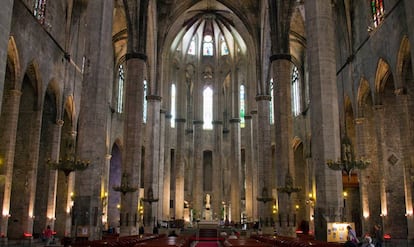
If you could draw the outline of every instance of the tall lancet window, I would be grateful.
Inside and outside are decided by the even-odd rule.
[[[271,100],[269,104],[270,104],[269,108],[270,112],[269,111],[270,120],[270,124],[274,124],[274,82],[272,77],[270,80],[270,92]]]
[[[144,96],[143,103],[143,123],[146,123],[147,119],[147,100],[146,98],[148,91],[147,81],[145,79],[143,82],[144,92],[143,90],[144,95],[142,96]]]
[[[171,87],[171,128],[175,128],[175,124],[176,110],[176,88],[175,84],[172,84]]]
[[[194,35],[191,41],[190,40],[190,44],[188,50],[187,54],[188,53],[190,55],[196,55],[196,42],[195,37]]]
[[[206,87],[203,92],[203,129],[213,129],[212,120],[213,122],[213,91],[210,87]]]
[[[374,27],[377,27],[382,21],[384,17],[384,5],[383,0],[371,0],[371,6],[373,19]]]
[[[227,44],[223,36],[221,36],[220,44],[221,54],[222,56],[227,55],[229,54],[229,50],[228,49]]]
[[[213,39],[211,35],[205,35],[203,39],[203,56],[213,56]]]
[[[118,68],[118,78],[117,97],[117,111],[118,113],[122,113],[123,111],[124,91],[124,87],[125,77],[123,65],[121,63]]]
[[[291,92],[292,100],[292,111],[294,116],[298,116],[301,112],[301,94],[299,76],[299,72],[296,66],[294,66],[292,72],[292,88]]]
[[[240,127],[243,128],[245,127],[245,110],[246,112],[245,105],[245,86],[241,84],[239,93],[240,101]]]
[[[45,20],[46,4],[46,0],[35,0],[34,5],[33,15],[35,16],[38,21],[42,24],[44,24]]]

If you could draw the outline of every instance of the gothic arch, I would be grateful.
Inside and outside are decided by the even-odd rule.
[[[390,65],[382,58],[380,58],[378,62],[377,67],[375,78],[375,84],[374,82],[375,88],[375,93],[376,97],[375,102],[377,104],[382,104],[382,101],[381,96],[384,92],[385,87],[386,83],[387,82],[390,75],[392,75]]]
[[[364,117],[364,113],[365,109],[364,108],[366,104],[367,99],[371,96],[371,91],[370,86],[368,82],[365,78],[361,78],[360,81],[358,89],[357,95],[358,117]]]
[[[40,110],[41,109],[42,101],[43,100],[40,96],[42,91],[42,80],[40,74],[39,66],[37,62],[33,60],[29,64],[27,68],[26,73],[27,77],[28,77],[32,87],[33,87],[35,96],[36,97],[36,101],[34,106],[36,110]],[[22,86],[21,84],[20,89]]]
[[[17,88],[16,84],[20,81],[21,73],[21,68],[20,64],[19,53],[13,36],[10,36],[8,44],[7,65],[10,70],[10,89],[15,88]]]
[[[396,82],[396,88],[398,89],[402,89],[404,93],[405,92],[407,88],[407,86],[404,80],[406,75],[405,76],[405,72],[407,69],[411,70],[411,68],[406,67],[411,65],[411,63],[410,44],[407,36],[404,36],[402,39],[397,57],[396,73],[396,77],[399,79]]]

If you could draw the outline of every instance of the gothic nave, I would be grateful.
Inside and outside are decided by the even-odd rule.
[[[371,232],[375,224],[380,224],[396,247],[414,240],[414,64],[414,1],[408,0],[94,0],[3,0],[0,10],[0,130],[0,233],[3,239],[22,239],[25,235],[38,236],[49,224],[59,237],[85,237],[91,240],[101,239],[104,230],[115,229],[121,236],[137,234],[140,226],[150,229],[155,225],[167,222],[192,227],[198,222],[229,222],[249,228],[258,221],[264,232],[294,236],[301,222],[308,224],[315,239],[329,241],[330,225],[335,222],[353,223],[359,237]]]

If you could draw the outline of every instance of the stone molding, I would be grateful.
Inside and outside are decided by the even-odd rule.
[[[271,101],[271,96],[269,95],[258,95],[255,97],[256,101],[265,101],[263,100]]]
[[[147,95],[146,98],[147,101],[161,101],[162,97],[157,95]]]
[[[292,57],[291,54],[283,53],[279,53],[281,54],[274,54],[270,56],[270,62],[272,62],[278,60],[285,60],[292,61]]]
[[[131,53],[127,53],[125,56],[126,61],[130,59],[139,59],[145,61],[147,61],[147,55],[142,53],[136,52],[129,52]]]

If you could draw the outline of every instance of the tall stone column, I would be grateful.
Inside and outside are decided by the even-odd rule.
[[[253,151],[251,155],[252,155],[252,171],[251,175],[252,179],[252,220],[256,222],[257,221],[259,220],[259,203],[260,203],[257,199],[257,198],[260,194],[260,190],[258,182],[259,178],[258,177],[258,153],[259,149],[258,140],[259,133],[261,130],[261,128],[253,128],[252,133],[253,131],[252,142],[252,149]],[[252,112],[251,110],[252,122],[252,126],[260,126],[258,120],[257,114],[257,110],[253,110]]]
[[[143,199],[145,203],[144,210],[144,215],[145,225],[148,226],[155,224],[158,219],[157,210],[158,206],[157,205],[160,196],[159,189],[159,172],[163,172],[163,167],[160,167],[159,161],[160,143],[160,113],[161,97],[156,95],[147,95],[147,100],[148,109],[147,126],[151,126],[146,129],[147,141],[147,147],[145,152],[144,185],[144,197]]]
[[[252,115],[245,115],[245,126],[244,130],[245,134],[245,167],[245,175],[246,173],[245,182],[245,193],[246,213],[248,222],[252,222],[254,218],[253,215],[253,206],[257,199],[253,195],[254,186],[253,185],[253,172],[254,168],[253,155],[253,134]]]
[[[88,231],[88,238],[91,240],[100,239],[102,234],[102,205],[101,200],[102,184],[101,184],[104,173],[104,165],[106,161],[107,148],[106,137],[109,111],[108,107],[109,97],[108,88],[111,88],[113,73],[112,32],[112,19],[114,3],[110,1],[100,1],[94,0],[88,2],[86,16],[87,26],[83,26],[81,32],[86,37],[85,50],[85,56],[88,61],[88,66],[85,68],[82,85],[76,87],[77,89],[81,88],[81,93],[74,91],[75,97],[81,95],[80,100],[79,122],[74,124],[74,126],[78,125],[77,152],[77,156],[82,159],[87,159],[91,161],[89,168],[81,172],[76,172],[75,191],[75,212],[77,224],[86,226]],[[80,51],[73,56],[74,61],[78,61],[83,58],[78,55]]]
[[[4,167],[1,171],[1,177],[4,178],[4,187],[0,190],[3,192],[2,199],[2,215],[1,220],[0,231],[7,239],[8,226],[8,222],[10,215],[11,191],[12,187],[13,169],[14,160],[15,152],[16,135],[18,118],[19,110],[20,100],[22,93],[17,90],[9,90],[4,95],[5,99],[2,101],[4,102],[3,109],[5,109],[0,116],[0,119],[2,123],[1,130],[2,135],[0,139],[1,144],[0,147],[0,151],[3,158],[3,167]]]
[[[231,158],[232,164],[230,164],[231,184],[231,190],[230,194],[231,202],[231,221],[236,222],[240,222],[241,218],[241,190],[242,186],[241,179],[242,176],[241,171],[241,143],[240,122],[240,118],[233,118],[230,121],[231,149],[230,152],[232,157]]]
[[[327,167],[326,162],[328,159],[337,160],[340,156],[341,152],[339,117],[335,54],[335,43],[333,11],[332,5],[323,0],[306,0],[305,4],[306,18],[305,22],[307,37],[307,50],[309,69],[309,85],[311,85],[310,91],[312,96],[311,121],[312,143],[312,156],[315,167],[316,194],[315,217],[315,235],[316,239],[323,240],[327,240],[327,223],[341,220],[343,207],[342,188],[342,177],[340,172],[331,170]]]
[[[272,172],[271,165],[272,159],[271,150],[270,111],[269,103],[271,99],[270,95],[258,95],[256,98],[258,110],[258,122],[257,126],[260,126],[257,135],[257,147],[258,145],[257,154],[257,178],[258,178],[256,190],[258,203],[258,215],[262,225],[265,227],[267,222],[270,220],[272,212],[272,206],[274,199],[272,193]]]
[[[212,206],[213,212],[218,219],[224,219],[222,213],[222,207],[223,207],[222,203],[224,200],[222,190],[223,186],[222,181],[223,175],[221,171],[223,162],[222,152],[223,140],[223,125],[222,121],[213,121],[214,140],[213,157],[213,178],[212,176],[213,191]]]
[[[203,136],[203,121],[196,120],[193,121],[194,127],[194,137],[193,141],[194,153],[194,165],[193,194],[192,192],[193,200],[193,207],[198,215],[193,215],[197,218],[201,219],[204,207],[203,206],[203,200],[204,194],[203,189],[204,177],[203,170],[204,172],[203,165],[203,152],[202,148]]]
[[[56,202],[57,184],[58,172],[55,170],[49,170],[49,180],[48,197],[47,202],[46,225],[50,225],[52,229],[55,229],[54,225],[56,216]],[[50,146],[51,148],[51,156],[56,162],[59,158],[62,128],[64,121],[60,119],[56,121],[56,125],[54,125],[52,142]]]
[[[177,142],[176,150],[175,173],[175,204],[174,202],[175,210],[175,219],[183,219],[184,215],[184,197],[185,163],[185,148],[184,144],[185,136],[185,119],[179,119],[175,118],[176,123],[177,135],[176,144]]]
[[[360,197],[362,209],[363,223],[362,230],[363,228],[363,232],[370,232],[373,226],[373,222],[370,221],[371,218],[369,217],[370,213],[369,211],[370,199],[370,194],[368,189],[370,181],[369,175],[370,173],[366,170],[361,170],[359,174],[360,187]],[[355,118],[356,144],[356,151],[355,153],[357,157],[364,157],[366,153],[365,146],[366,144],[367,132],[365,129],[365,122],[366,122],[364,118]]]
[[[10,31],[10,27],[12,18],[13,10],[13,6],[14,0],[6,0],[2,2],[2,7],[0,10],[0,33],[4,34],[0,37],[0,99],[2,99],[3,98],[4,82],[6,70],[7,57],[8,49],[8,44]],[[3,102],[0,100],[0,112],[1,112]]]
[[[170,215],[170,210],[171,188],[171,146],[170,142],[171,128],[171,121],[172,115],[170,114],[166,114],[165,116],[165,120],[164,137],[165,135],[164,144],[165,148],[164,149],[164,173],[163,178],[164,178],[162,198],[163,202],[162,203],[163,208],[162,219],[164,220],[168,220],[171,218]]]
[[[286,187],[286,177],[289,176],[294,177],[294,172],[293,149],[291,143],[293,136],[291,97],[291,77],[292,65],[290,61],[292,57],[288,54],[275,54],[271,56],[273,76],[275,78],[274,89],[274,96],[273,104],[275,119],[275,141],[276,145],[275,152],[275,157],[279,157],[275,160],[277,169],[276,172],[276,188]],[[296,222],[293,222],[295,211],[294,213],[292,198],[297,196],[286,193],[278,192],[278,211],[281,229],[278,231],[284,235],[291,236],[295,235]]]
[[[158,172],[159,183],[158,184],[158,192],[159,190],[158,196],[159,200],[157,206],[158,206],[157,211],[157,219],[160,221],[164,220],[164,215],[163,211],[164,205],[165,202],[163,197],[164,197],[165,169],[166,169],[165,164],[165,147],[166,147],[165,143],[166,135],[165,137],[166,129],[166,124],[165,126],[166,120],[166,112],[165,110],[161,108],[160,110],[160,114],[159,127],[160,128],[159,135],[159,163],[160,169],[156,172]]]

